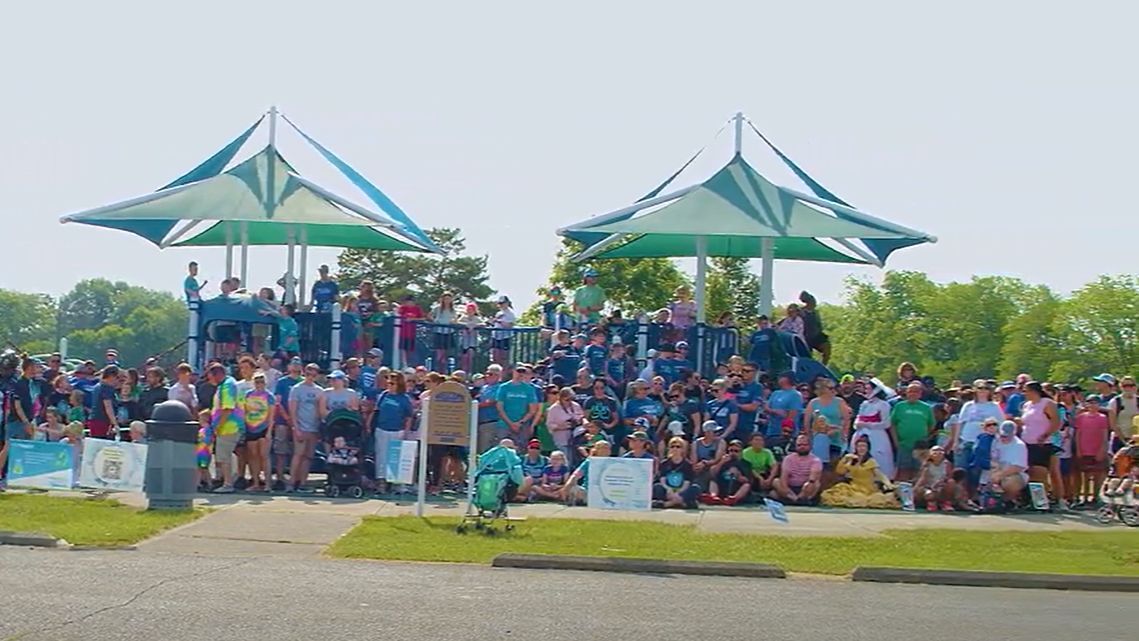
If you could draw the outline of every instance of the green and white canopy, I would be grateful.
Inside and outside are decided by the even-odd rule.
[[[63,217],[60,222],[85,224],[123,230],[140,236],[161,247],[182,246],[284,245],[295,242],[310,246],[397,250],[423,252],[436,250],[434,244],[390,199],[324,148],[299,132],[370,197],[380,211],[347,200],[302,177],[278,152],[273,141],[251,157],[222,172],[260,121],[192,172],[156,192]]]
[[[670,178],[633,205],[562,228],[558,233],[588,245],[574,260],[657,257],[697,257],[697,314],[703,320],[703,279],[707,257],[758,257],[764,259],[760,308],[766,313],[770,312],[772,291],[771,271],[774,259],[882,265],[889,254],[896,249],[937,240],[931,235],[883,220],[853,208],[818,184],[752,126],[756,132],[813,193],[809,194],[772,183],[753,168],[740,154],[743,114],[735,115],[736,151],[730,161],[705,182],[665,194],[660,193],[701,154],[701,150]]]

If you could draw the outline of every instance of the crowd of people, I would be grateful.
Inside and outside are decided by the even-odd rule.
[[[478,405],[478,452],[507,440],[518,445],[526,478],[515,499],[581,502],[591,456],[619,456],[652,459],[657,507],[751,504],[769,498],[789,504],[897,508],[907,499],[900,486],[907,483],[917,506],[932,511],[1004,510],[1026,505],[1028,482],[1042,481],[1061,510],[1095,505],[1106,482],[1109,492],[1130,492],[1139,468],[1139,411],[1134,378],[1100,374],[1089,393],[1078,385],[1038,382],[1026,373],[1011,381],[954,381],[943,390],[909,363],[899,365],[893,387],[870,375],[798,380],[771,358],[774,329],[798,335],[825,360],[830,348],[812,296],[804,291],[776,325],[762,316],[747,340],[748,354],[740,355],[736,340],[716,344],[716,375],[707,378],[695,370],[685,337],[697,317],[688,289],[678,289],[675,301],[652,314],[654,346],[642,359],[635,354],[620,312],[603,315],[605,296],[589,269],[568,306],[554,287],[543,309],[550,348],[534,363],[512,363],[508,332],[494,338],[494,361],[475,374],[471,361],[441,358],[464,343],[463,329],[486,325],[473,302],[459,311],[448,293],[426,312],[409,297],[393,311],[403,319],[433,324],[436,372],[423,365],[391,370],[370,327],[388,310],[368,282],[344,296],[324,265],[311,293],[314,309],[325,312],[337,304],[362,320],[341,368],[328,372],[295,356],[287,330],[277,351],[234,354],[232,362],[212,361],[200,373],[181,363],[171,376],[150,361],[138,369],[121,367],[113,349],[100,369],[91,361],[69,373],[61,372],[58,354],[44,363],[23,358],[2,381],[5,437],[81,441],[83,437],[145,440],[145,422],[157,402],[178,399],[200,420],[199,461],[203,491],[305,491],[323,420],[336,409],[357,413],[365,430],[361,454],[368,454],[375,430],[397,439],[416,439],[423,400],[445,379],[466,385]],[[464,452],[432,448],[429,483],[436,490],[462,484]],[[508,298],[500,297],[492,326],[506,331],[517,321]],[[390,490],[362,455],[368,489]],[[193,263],[184,288],[191,302],[202,295]],[[415,350],[414,334],[401,335],[395,350]],[[240,292],[240,283],[226,278],[222,295]],[[274,313],[287,320],[294,311],[287,304]],[[259,295],[274,299],[268,287]]]

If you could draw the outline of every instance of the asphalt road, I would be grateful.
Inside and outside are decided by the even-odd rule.
[[[247,557],[233,558],[150,554],[143,552],[71,552],[0,547],[0,640],[131,640],[194,641],[328,639],[464,640],[508,639],[553,641],[601,639],[627,641],[758,639],[905,641],[988,639],[1048,641],[1134,639],[1139,617],[1135,595],[1044,591],[862,584],[824,580],[777,580],[647,576],[496,569],[489,567]]]

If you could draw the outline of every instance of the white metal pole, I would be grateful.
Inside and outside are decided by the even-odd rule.
[[[392,370],[399,372],[402,368],[402,351],[400,348],[401,329],[402,319],[397,316],[392,317],[393,338],[391,344],[391,356]]]
[[[199,325],[200,301],[194,300],[188,302],[189,310],[189,316],[187,336],[187,362],[194,371],[198,371],[199,341]]]
[[[698,236],[696,239],[696,251],[697,255],[695,293],[695,300],[697,308],[697,323],[704,323],[706,320],[706,303],[705,294],[707,259],[707,236]]]
[[[426,494],[427,456],[428,417],[430,404],[430,400],[422,405],[421,417],[419,429],[419,449],[417,494],[416,517],[423,517]]]
[[[341,337],[342,310],[340,304],[333,304],[331,312],[331,335],[330,358],[330,369],[340,369],[341,359],[342,360]]]
[[[761,254],[760,305],[760,313],[771,316],[773,305],[773,275],[774,253],[774,239],[769,237],[761,238]]]
[[[735,136],[734,143],[734,151],[736,155],[740,155],[742,152],[742,139],[744,116],[742,112],[737,112],[733,119],[734,121],[734,132]]]
[[[289,227],[287,231],[287,271],[285,277],[285,291],[284,298],[286,304],[296,304],[294,275],[295,273],[295,260],[296,238],[295,228]]]
[[[68,339],[66,336],[59,339],[58,350],[62,359],[66,359],[68,355]]]
[[[299,286],[298,297],[300,306],[303,307],[307,304],[312,303],[308,299],[307,285],[308,257],[307,230],[301,226],[300,264],[299,271]]]
[[[226,223],[225,231],[226,251],[226,257],[225,278],[230,278],[233,274],[233,265],[234,255],[233,257],[234,243],[232,226],[230,223]]]
[[[271,106],[269,112],[269,141],[268,145],[269,153],[267,157],[266,188],[264,207],[267,218],[271,218],[276,199],[275,170],[275,163],[277,154],[275,144],[277,116],[278,112],[276,106]]]
[[[466,477],[467,487],[467,505],[472,504],[475,488],[474,477],[477,463],[478,437],[478,401],[473,399],[471,403],[470,416],[468,458],[468,464]]]
[[[248,221],[242,221],[240,225],[241,259],[240,276],[242,288],[249,288],[248,273],[248,260],[249,244]]]

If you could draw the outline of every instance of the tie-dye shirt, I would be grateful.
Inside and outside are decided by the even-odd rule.
[[[244,410],[243,405],[239,401],[237,382],[231,377],[227,376],[216,390],[212,407],[213,413],[211,419],[215,434],[219,436],[233,435],[238,434],[245,429]],[[233,410],[224,422],[219,423],[221,410]]]
[[[273,395],[266,390],[253,390],[246,394],[244,400],[244,410],[245,426],[247,434],[261,434],[268,428],[270,410],[275,401]]]

